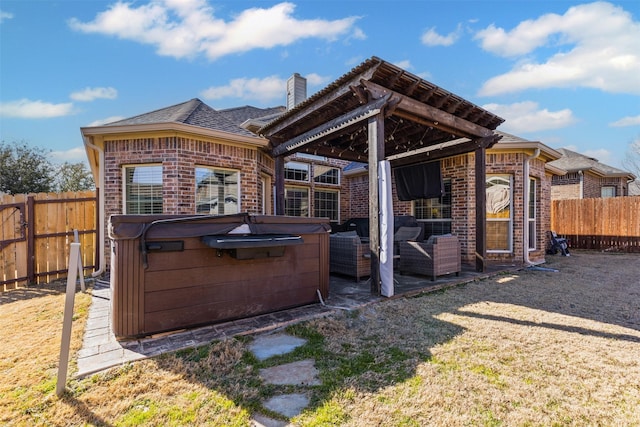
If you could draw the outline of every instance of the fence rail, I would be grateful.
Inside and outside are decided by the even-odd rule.
[[[557,200],[552,202],[551,217],[551,229],[569,239],[569,244],[571,248],[607,251],[640,252],[640,196],[632,196],[628,197]]]
[[[0,195],[0,291],[30,284],[39,284],[66,277],[70,243],[74,241],[74,230],[78,230],[78,235],[82,250],[82,263],[86,270],[95,270],[98,246],[96,240],[97,199],[95,190],[82,192],[50,193],[41,193],[25,195]]]

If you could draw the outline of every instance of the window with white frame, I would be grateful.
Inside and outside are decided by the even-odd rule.
[[[198,166],[195,170],[196,182],[196,193],[195,197],[196,205],[196,213],[219,215],[234,214],[239,212],[239,172],[237,171]]]
[[[604,186],[602,187],[601,188],[601,196],[602,198],[606,198],[615,197],[616,193],[616,189],[615,186]]]
[[[327,217],[332,222],[339,222],[339,192],[330,190],[314,190],[314,217]]]
[[[447,179],[443,181],[444,187],[444,192],[443,196],[439,198],[419,199],[414,201],[414,215],[418,221],[422,222],[425,232],[425,239],[432,235],[438,235],[451,233],[452,217],[452,193],[451,180]]]
[[[511,175],[487,175],[486,182],[486,247],[488,252],[512,252],[512,180]]]
[[[309,164],[307,163],[289,161],[285,163],[284,169],[284,173],[285,179],[290,180],[304,182],[309,182]]]
[[[287,186],[285,189],[285,195],[284,199],[285,205],[285,215],[292,216],[309,217],[309,189],[302,187],[293,187]]]
[[[340,172],[339,168],[323,165],[315,164],[313,168],[313,180],[315,183],[326,184],[331,184],[338,185],[340,184],[339,180]]]
[[[534,177],[529,179],[528,220],[528,250],[535,250],[537,246],[537,207],[538,203],[537,194],[537,181]]]
[[[162,165],[136,165],[134,166],[124,166],[123,170],[124,176],[124,214],[162,214],[163,210]]]

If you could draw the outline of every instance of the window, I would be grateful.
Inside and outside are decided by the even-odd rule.
[[[309,216],[309,188],[293,187],[285,187],[285,215],[307,217]]]
[[[452,215],[452,197],[451,180],[444,180],[444,194],[441,198],[419,199],[414,201],[414,215],[416,219],[422,222],[425,230],[425,238],[435,234],[436,235],[451,233]]]
[[[537,219],[536,213],[537,209],[537,199],[536,195],[537,183],[536,179],[530,177],[529,181],[528,220],[528,250],[535,250],[537,241],[537,229],[536,225]]]
[[[315,164],[313,169],[314,175],[313,179],[315,183],[326,184],[332,184],[339,185],[339,169],[334,167],[319,165]]]
[[[486,227],[487,251],[496,252],[511,252],[512,248],[512,188],[510,175],[488,175],[486,182],[486,212],[487,222]]]
[[[159,214],[163,213],[162,176],[162,165],[145,165],[143,166],[124,166],[124,173],[125,177],[124,182],[124,214]]]
[[[314,217],[328,217],[330,221],[337,222],[339,221],[339,192],[335,191],[316,190],[314,193]]]
[[[196,167],[195,171],[196,177],[196,213],[210,214],[215,215],[234,214],[239,212],[239,172],[235,171],[210,168],[208,167]]]
[[[615,186],[605,186],[601,187],[601,197],[604,198],[615,197],[616,195],[616,190]]]
[[[295,162],[286,162],[284,170],[285,179],[304,182],[309,182],[309,164],[305,163]]]

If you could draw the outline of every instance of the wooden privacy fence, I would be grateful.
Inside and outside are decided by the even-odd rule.
[[[82,264],[85,270],[94,270],[98,259],[96,237],[98,206],[95,190],[82,192],[46,193],[23,195],[0,195],[0,291],[30,284],[41,284],[66,277],[67,273],[70,245],[74,240],[74,230],[77,230],[82,254]]]
[[[627,197],[556,200],[552,202],[551,219],[551,229],[569,239],[570,248],[599,250],[606,251],[640,252],[640,195]]]

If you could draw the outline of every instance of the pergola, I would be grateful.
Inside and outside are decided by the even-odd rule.
[[[498,116],[468,101],[379,58],[373,56],[322,90],[261,128],[258,133],[270,140],[271,152],[275,159],[276,214],[284,215],[284,157],[299,152],[353,161],[368,162],[371,269],[371,291],[377,295],[380,291],[379,263],[380,245],[378,215],[379,211],[378,162],[389,158],[392,167],[416,164],[471,152],[475,152],[476,240],[475,258],[477,271],[484,271],[486,250],[485,231],[485,151],[499,140],[500,136],[493,132],[504,120]]]

